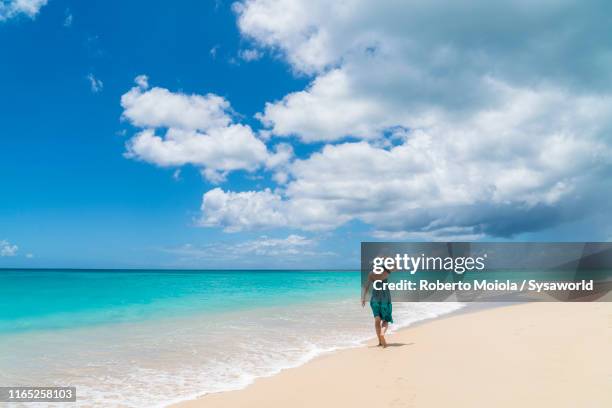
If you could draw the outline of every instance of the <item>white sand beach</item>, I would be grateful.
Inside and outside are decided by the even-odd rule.
[[[243,390],[209,394],[198,399],[177,404],[179,408],[276,407],[439,407],[612,407],[612,303],[532,303],[484,309],[436,319],[401,330],[388,336],[389,348],[376,348],[374,339],[362,347],[344,350],[324,355],[297,368],[284,370],[276,376],[259,379]]]

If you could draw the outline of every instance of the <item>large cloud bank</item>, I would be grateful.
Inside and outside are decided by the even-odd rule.
[[[257,117],[275,140],[321,145],[314,154],[289,161],[290,155],[284,154],[282,171],[277,171],[277,188],[257,191],[232,191],[218,187],[203,194],[201,224],[233,231],[280,227],[314,230],[332,229],[355,219],[373,226],[375,236],[397,238],[478,238],[484,236],[504,236],[542,229],[576,219],[593,209],[610,169],[612,117],[612,36],[609,22],[610,6],[604,1],[481,1],[457,2],[448,0],[402,1],[245,0],[234,5],[240,32],[253,46],[286,62],[295,75],[311,77],[310,85],[266,104]],[[130,154],[161,165],[199,164],[215,175],[238,169],[251,170],[270,162],[270,150],[245,126],[233,123],[227,113],[229,103],[220,97],[176,95],[160,88],[144,89],[141,85],[124,95],[125,118],[145,128],[129,145]],[[148,128],[159,126],[170,128],[162,138]],[[148,103],[159,98],[163,103]]]

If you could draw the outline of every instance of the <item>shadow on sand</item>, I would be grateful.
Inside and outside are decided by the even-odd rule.
[[[397,347],[410,346],[415,344],[414,342],[408,343],[404,343],[394,342],[392,343],[387,343],[387,347]],[[370,345],[372,346],[368,346],[368,348],[377,348],[381,346],[376,345]]]

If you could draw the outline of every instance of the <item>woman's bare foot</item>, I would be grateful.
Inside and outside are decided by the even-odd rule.
[[[384,335],[381,335],[379,339],[379,342],[382,347],[385,348],[387,347],[387,345]]]

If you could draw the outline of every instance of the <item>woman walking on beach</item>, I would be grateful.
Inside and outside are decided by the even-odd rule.
[[[378,346],[387,347],[385,336],[389,323],[393,323],[392,314],[392,305],[390,291],[385,284],[392,270],[386,269],[380,274],[376,274],[370,272],[363,288],[361,301],[364,308],[369,287],[373,284],[372,294],[370,300],[370,304],[374,317],[374,324],[377,337],[379,341]],[[373,285],[375,281],[381,281],[375,285],[380,289],[377,289]]]

